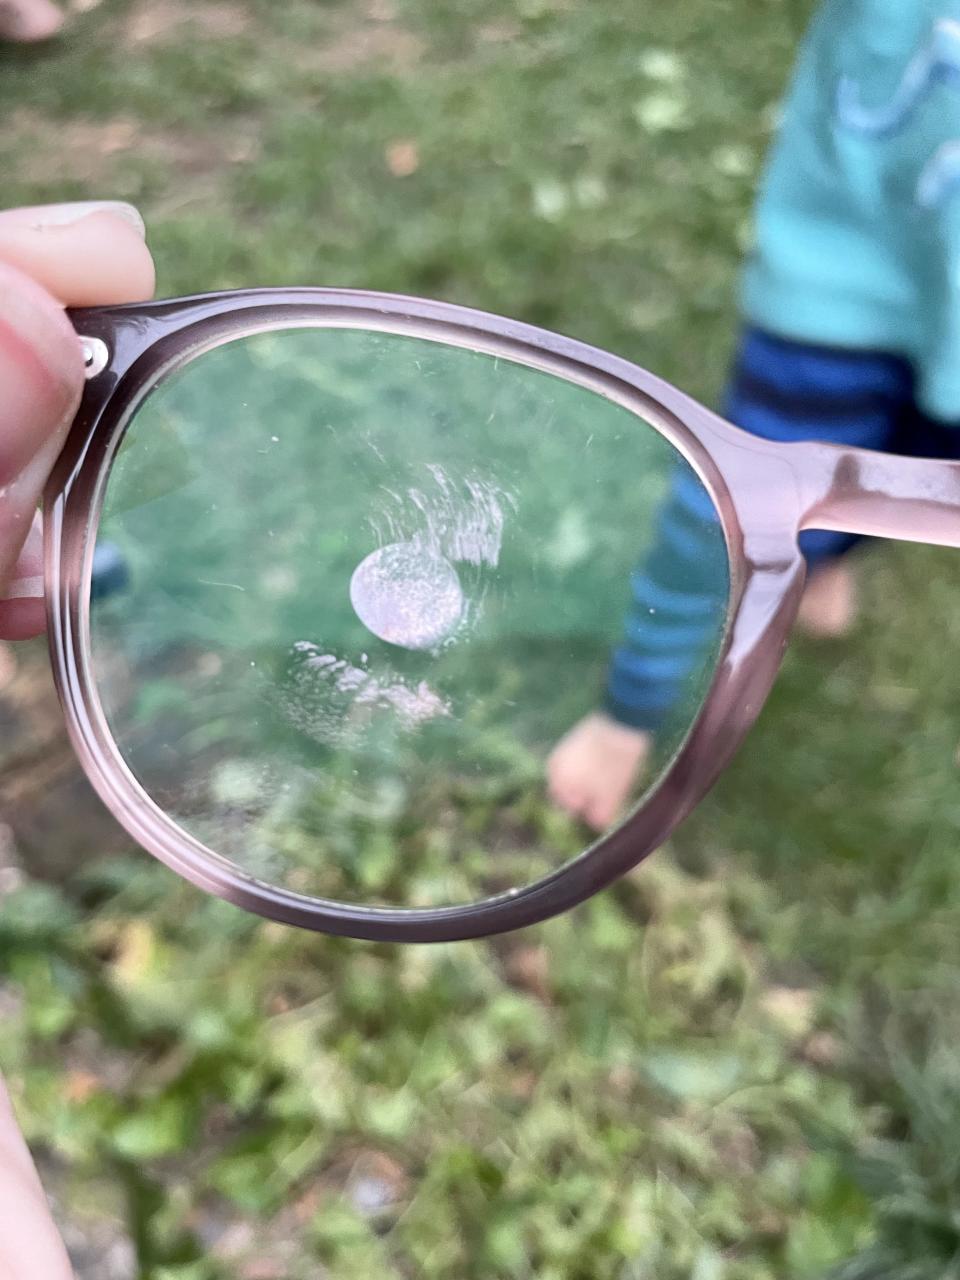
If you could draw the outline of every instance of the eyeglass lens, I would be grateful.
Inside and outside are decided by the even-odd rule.
[[[517,362],[431,339],[336,326],[262,331],[206,350],[170,375],[134,411],[109,473],[96,540],[90,612],[91,654],[98,693],[118,750],[144,789],[184,830],[251,875],[296,892],[360,904],[408,907],[459,904],[529,885],[582,851],[585,832],[547,799],[546,764],[556,743],[582,717],[602,705],[645,737],[645,785],[654,784],[684,739],[709,688],[726,620],[729,576],[723,533],[711,500],[693,469],[654,426],[593,390]]]

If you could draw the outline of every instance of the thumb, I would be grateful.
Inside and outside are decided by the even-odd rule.
[[[83,363],[78,339],[58,303],[37,283],[14,267],[0,261],[0,435],[0,638],[16,638],[42,629],[42,606],[37,598],[3,599],[28,535],[47,476],[61,448],[83,387]]]
[[[45,1280],[70,1280],[72,1273],[63,1244],[52,1221],[43,1191],[27,1148],[17,1127],[2,1078],[0,1078],[0,1276],[5,1280],[29,1280],[41,1277]]]

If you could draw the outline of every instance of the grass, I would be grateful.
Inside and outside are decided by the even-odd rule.
[[[569,917],[511,939],[423,950],[365,946],[288,933],[207,901],[135,852],[105,858],[93,837],[58,884],[15,873],[0,916],[1,1061],[84,1275],[165,1279],[421,1276],[433,1280],[765,1280],[840,1275],[849,1280],[944,1280],[956,1274],[956,1036],[960,963],[960,806],[956,759],[960,693],[949,657],[960,638],[954,557],[934,550],[889,547],[863,560],[864,622],[848,642],[795,647],[757,730],[708,803],[646,868]],[[56,50],[0,53],[1,158],[6,203],[102,195],[134,199],[147,215],[165,294],[256,283],[346,284],[432,294],[551,326],[628,355],[708,400],[716,397],[735,331],[734,289],[757,171],[808,4],[771,0],[569,5],[550,0],[370,3],[135,4],[102,0]],[[464,819],[526,847],[573,839],[528,783],[499,808],[471,796]]]

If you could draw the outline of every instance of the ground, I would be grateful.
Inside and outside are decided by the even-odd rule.
[[[205,900],[119,840],[73,774],[35,650],[0,698],[4,841],[0,857],[0,1058],[84,1280],[417,1276],[430,1280],[766,1280],[840,1273],[848,1280],[947,1280],[958,1249],[960,1074],[953,1048],[960,1019],[960,689],[950,657],[960,640],[957,559],[948,553],[901,546],[863,557],[864,618],[847,641],[795,647],[757,729],[710,801],[647,866],[565,919],[497,942],[418,949],[365,946],[285,932]],[[85,3],[56,48],[0,52],[0,157],[5,203],[99,196],[133,199],[147,215],[164,294],[252,284],[346,284],[442,296],[547,325],[625,354],[712,402],[734,339],[736,265],[749,243],[749,204],[792,54],[811,5],[783,0],[648,0],[317,3]],[[502,817],[517,840],[569,839],[531,782]]]

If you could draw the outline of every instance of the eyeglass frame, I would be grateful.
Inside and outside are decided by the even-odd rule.
[[[568,337],[456,304],[357,290],[286,288],[244,290],[68,312],[83,346],[88,373],[80,408],[45,489],[43,505],[45,590],[51,663],[70,738],[84,772],[114,818],[140,846],[199,888],[256,914],[293,926],[373,941],[422,943],[472,939],[530,926],[572,908],[630,871],[661,846],[710,789],[752,727],[774,682],[799,608],[807,572],[797,536],[809,527],[960,548],[960,462],[909,458],[852,447],[767,441],[741,430],[667,382],[624,359]],[[726,543],[730,570],[727,621],[712,681],[694,722],[666,769],[625,820],[550,875],[530,885],[468,904],[421,909],[362,906],[309,897],[259,881],[190,835],[154,801],[128,768],[107,724],[92,671],[90,644],[90,588],[94,545],[112,460],[137,409],[167,377],[211,348],[258,332],[305,327],[362,329],[427,340],[486,354],[552,374],[619,405],[661,434],[693,468],[714,502]]]

